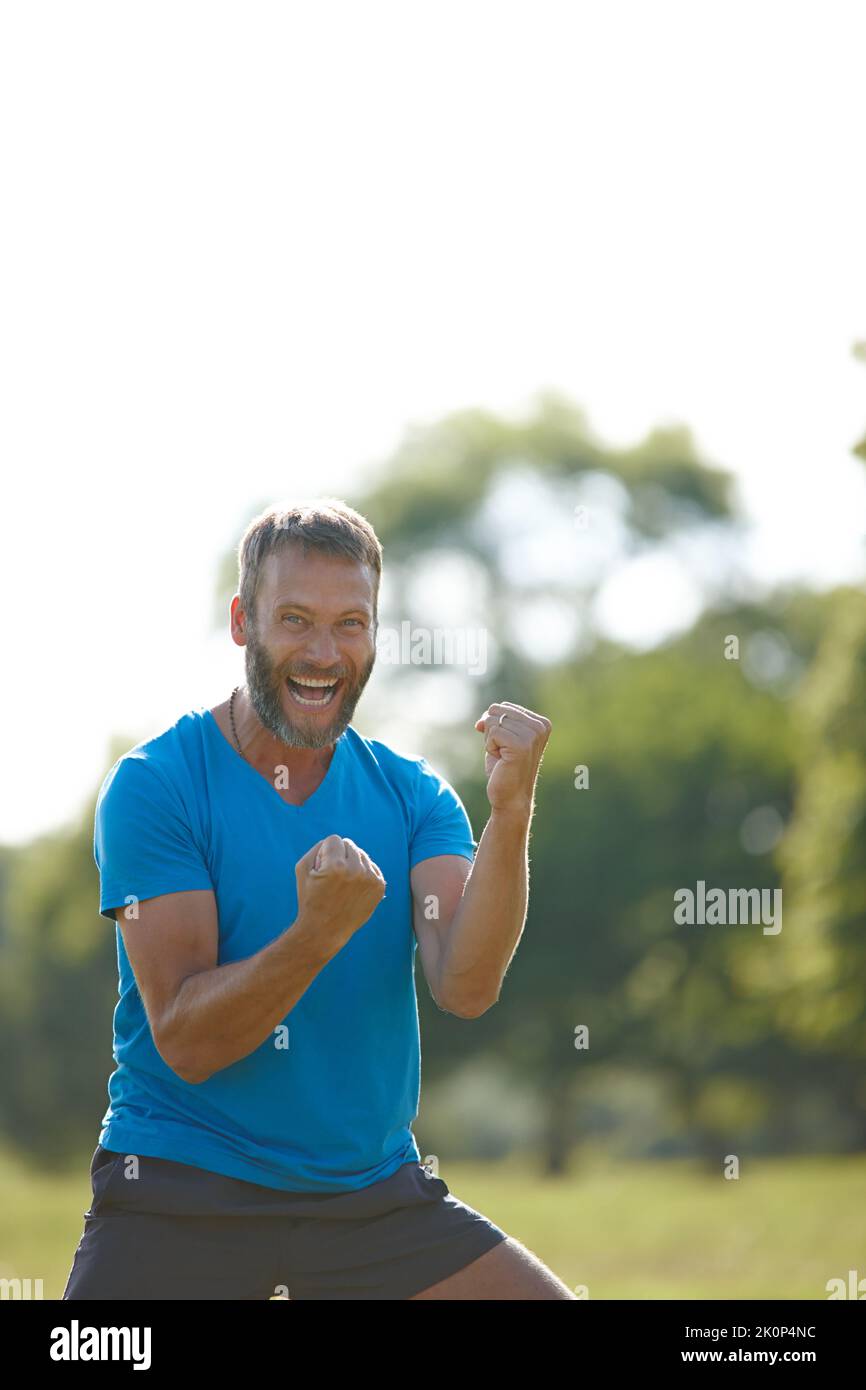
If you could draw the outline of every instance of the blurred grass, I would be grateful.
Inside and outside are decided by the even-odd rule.
[[[631,1163],[586,1160],[560,1182],[539,1180],[537,1173],[510,1161],[496,1166],[457,1165],[442,1174],[455,1196],[484,1213],[546,1262],[568,1286],[587,1285],[590,1299],[827,1299],[826,1282],[855,1268],[866,1277],[866,1155],[751,1160],[742,1163],[740,1179],[727,1181],[690,1160]]]
[[[611,1163],[601,1158],[585,1159],[560,1181],[545,1181],[524,1157],[497,1163],[465,1162],[441,1165],[441,1175],[455,1196],[486,1215],[543,1259],[569,1286],[588,1285],[590,1299],[827,1299],[827,1279],[847,1276],[849,1268],[866,1277],[866,1155],[744,1161],[739,1181],[709,1175],[692,1161]],[[61,1298],[90,1199],[88,1152],[77,1171],[61,1177],[40,1175],[0,1149],[0,1277],[43,1278],[45,1299]]]

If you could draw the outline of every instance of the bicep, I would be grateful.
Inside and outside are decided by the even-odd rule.
[[[445,1007],[438,997],[441,958],[447,933],[463,894],[464,887],[472,867],[472,862],[463,855],[441,855],[422,860],[411,869],[410,877],[413,905],[413,925],[426,981],[433,997],[439,1007]]]
[[[159,1044],[165,1040],[164,1028],[181,985],[189,976],[215,968],[218,960],[218,915],[214,891],[197,889],[165,894],[136,903],[137,916],[128,919],[129,908],[115,907],[115,915],[150,1025],[155,1045],[168,1062]]]

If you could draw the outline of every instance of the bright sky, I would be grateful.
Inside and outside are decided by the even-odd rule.
[[[4,195],[0,347],[5,400],[0,429],[6,486],[0,533],[7,618],[0,841],[20,842],[73,816],[106,772],[109,737],[124,733],[129,746],[169,725],[186,709],[223,700],[243,675],[242,652],[210,631],[216,561],[257,503],[330,490],[349,498],[410,425],[472,404],[517,414],[543,386],[566,391],[610,443],[633,443],[657,423],[686,422],[707,459],[736,470],[753,524],[753,572],[767,582],[800,575],[823,585],[865,573],[866,473],[849,452],[866,427],[866,372],[850,351],[866,334],[862,89],[866,14],[861,3],[478,3],[188,3],[60,3],[5,6],[0,13],[0,173]],[[635,627],[635,589],[621,583],[607,604]],[[656,596],[642,575],[646,622],[669,590],[663,573]]]

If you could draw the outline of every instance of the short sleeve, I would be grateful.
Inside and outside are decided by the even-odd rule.
[[[135,898],[140,901],[167,893],[214,887],[203,857],[191,831],[181,799],[167,778],[142,758],[125,756],[109,771],[97,799],[94,830],[94,856],[100,875],[100,914],[114,921],[112,910]]]
[[[434,856],[451,854],[460,855],[472,860],[477,847],[473,837],[471,824],[464,806],[456,791],[422,758],[418,760],[419,773],[413,830],[410,845],[410,869],[423,860]]]

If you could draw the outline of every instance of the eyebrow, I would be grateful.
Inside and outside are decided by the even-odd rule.
[[[315,612],[300,603],[287,599],[279,602],[274,605],[274,612],[279,612],[280,610],[290,608],[302,613],[313,616]],[[370,607],[363,604],[359,604],[342,612],[337,616],[341,617],[353,615],[359,613],[367,615],[373,611]]]

